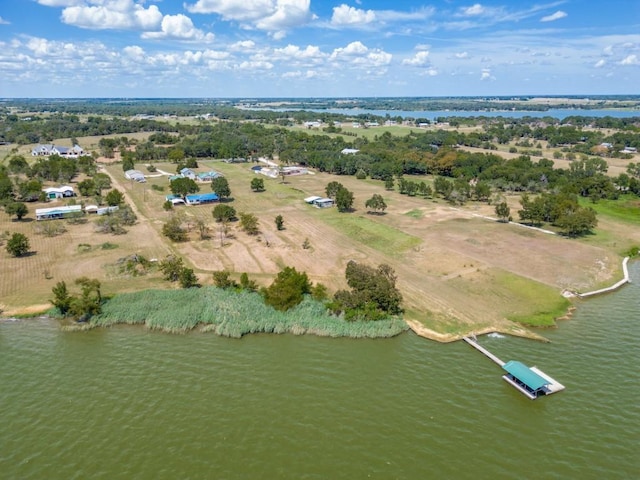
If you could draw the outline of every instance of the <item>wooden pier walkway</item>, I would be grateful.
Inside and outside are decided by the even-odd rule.
[[[469,337],[463,337],[463,340],[470,345],[475,348],[493,361],[497,364],[502,367],[506,363],[500,359],[486,349],[481,346],[475,341]]]

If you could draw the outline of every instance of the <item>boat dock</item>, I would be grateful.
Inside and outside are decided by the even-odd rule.
[[[479,345],[475,337],[463,337],[464,341],[483,354],[497,364],[507,372],[502,378],[529,398],[535,399],[543,395],[549,395],[565,389],[565,387],[554,379],[536,367],[528,367],[520,362],[514,361],[505,362],[480,345]]]
[[[483,347],[478,344],[476,340],[469,337],[463,337],[463,340],[470,345],[482,353],[493,361],[497,364],[502,367],[507,363],[503,361]]]

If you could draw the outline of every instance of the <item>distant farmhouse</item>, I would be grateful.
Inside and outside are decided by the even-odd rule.
[[[81,147],[77,144],[72,147],[65,147],[52,144],[47,144],[43,145],[38,145],[32,149],[32,156],[45,156],[58,155],[62,157],[71,158],[77,158],[84,155],[87,155]]]
[[[188,178],[195,181],[203,183],[210,182],[216,178],[223,177],[223,174],[214,170],[206,172],[197,173],[193,170],[186,167],[180,170],[179,174],[175,175],[170,175],[168,180],[173,181],[182,178]]]

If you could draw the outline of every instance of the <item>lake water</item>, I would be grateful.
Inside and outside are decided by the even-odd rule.
[[[417,118],[433,120],[440,117],[495,117],[516,118],[531,117],[535,118],[550,117],[562,120],[570,116],[596,117],[600,118],[608,116],[615,118],[639,117],[640,113],[639,109],[622,110],[618,109],[550,109],[546,111],[525,111],[519,110],[489,111],[460,111],[448,110],[426,111],[386,110],[380,110],[353,108],[338,108],[316,109],[304,109],[303,110],[324,113],[328,113],[352,116],[365,115],[371,115],[382,117],[388,115],[393,118],[397,117],[408,118]],[[263,110],[284,111],[302,111],[303,109],[274,108],[272,109],[267,108]],[[254,110],[261,110],[260,107]]]
[[[255,335],[236,340],[205,334],[172,335],[152,332],[134,326],[70,333],[61,332],[55,322],[41,319],[0,323],[0,478],[13,479],[213,479],[486,479],[637,479],[640,471],[640,377],[640,262],[631,267],[633,283],[616,293],[582,302],[574,318],[545,333],[553,342],[545,344],[523,339],[480,337],[480,342],[504,360],[515,359],[540,368],[567,386],[563,392],[531,402],[501,379],[501,368],[464,343],[439,344],[408,334],[385,340],[355,340],[286,335]]]

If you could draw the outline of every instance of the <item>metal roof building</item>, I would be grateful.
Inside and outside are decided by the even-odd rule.
[[[201,194],[191,194],[185,196],[185,200],[188,205],[196,205],[216,202],[219,201],[218,195],[214,193],[205,193]]]
[[[546,394],[546,386],[550,384],[550,381],[544,378],[522,363],[514,360],[505,363],[502,368],[508,373],[502,377],[530,398],[536,398],[537,396]]]

